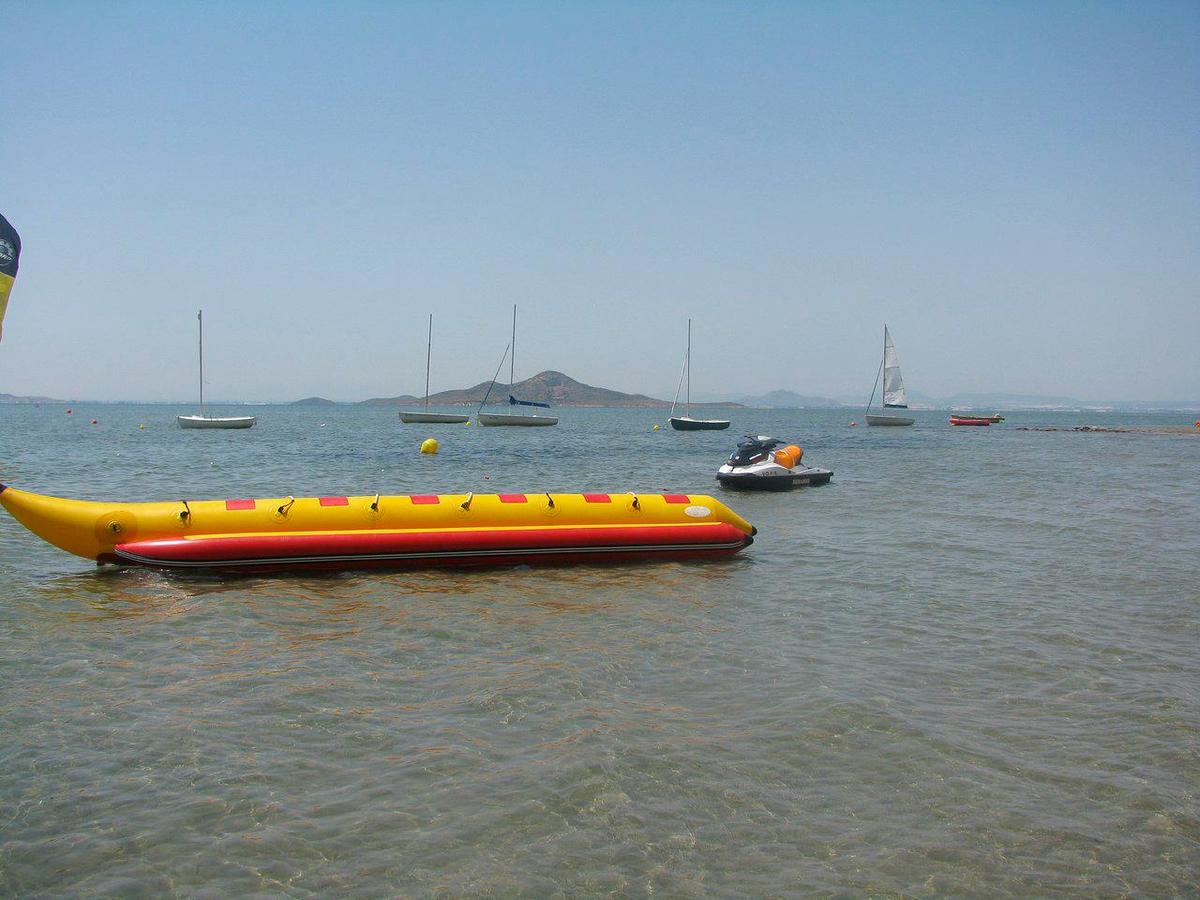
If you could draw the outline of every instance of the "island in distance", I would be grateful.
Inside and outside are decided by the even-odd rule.
[[[910,405],[915,409],[931,410],[984,408],[1007,411],[1061,411],[1156,412],[1200,412],[1200,401],[1089,401],[1066,397],[1029,395],[960,393],[945,397],[936,397],[910,392]],[[504,403],[509,395],[563,407],[670,408],[671,402],[639,394],[631,394],[585,384],[557,371],[545,371],[513,385],[497,382],[492,389],[489,403]],[[693,406],[721,408],[816,409],[861,408],[861,399],[803,394],[787,389],[776,389],[756,396],[693,397]],[[477,406],[483,399],[491,382],[484,381],[470,388],[430,394],[429,403],[434,406]],[[402,395],[359,401],[363,404],[390,407],[424,403],[422,396]],[[298,405],[314,406],[335,403],[319,396],[296,401]]]
[[[610,407],[663,408],[671,406],[670,402],[639,394],[630,394],[584,384],[558,371],[544,371],[526,380],[510,385],[498,382],[491,389],[490,402],[506,402],[510,393],[524,400],[548,403],[556,407]],[[429,395],[429,404],[437,406],[471,406],[481,404],[492,382],[485,381],[467,389],[445,391]],[[381,406],[398,406],[424,402],[423,397],[403,396],[365,400],[365,404]],[[720,406],[739,406],[732,403],[716,403],[703,405]]]

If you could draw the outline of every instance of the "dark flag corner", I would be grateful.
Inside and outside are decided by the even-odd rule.
[[[19,236],[16,231],[4,216],[0,213],[0,339],[3,334],[3,322],[11,289],[17,274],[21,244]]]

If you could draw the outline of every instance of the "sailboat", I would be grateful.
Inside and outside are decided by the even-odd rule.
[[[400,411],[399,416],[400,421],[404,423],[440,423],[447,424],[464,423],[470,420],[468,415],[433,412],[429,412],[429,387],[432,329],[432,312],[429,317],[427,348],[427,357],[424,407],[424,411]]]
[[[484,426],[522,426],[531,427],[556,425],[559,420],[557,416],[540,415],[536,413],[525,414],[509,413],[483,413],[482,408],[495,384],[495,376],[476,415],[477,423]],[[514,383],[515,360],[516,304],[513,308],[512,340],[510,346],[512,353],[510,359],[510,391]],[[524,406],[548,408],[550,404],[519,400],[510,393],[509,402],[511,406]]]
[[[204,414],[203,386],[204,382],[203,353],[203,336],[202,309],[198,313],[199,345],[199,404],[200,414],[188,416],[183,415],[177,416],[177,423],[181,428],[236,429],[243,429],[252,427],[256,421],[256,417],[252,416],[240,417],[209,417]]]
[[[907,401],[897,353],[885,323],[883,356],[865,415],[868,426],[912,426],[915,420],[909,417],[883,414],[869,414],[882,373],[883,381],[882,407],[886,409],[907,409]]]
[[[691,318],[688,322],[687,345],[683,371],[681,375],[681,385],[678,387],[669,418],[670,425],[676,430],[723,430],[730,426],[730,420],[706,419],[696,419],[691,417],[690,402],[690,357],[691,335]],[[687,416],[674,416],[684,375],[687,381],[686,402]]]

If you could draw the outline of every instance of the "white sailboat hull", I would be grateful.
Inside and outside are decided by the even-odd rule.
[[[399,413],[399,420],[403,423],[457,424],[469,422],[469,415],[430,412],[403,411]]]
[[[480,412],[476,417],[478,424],[485,426],[523,426],[527,427],[550,426],[556,425],[559,421],[558,417],[548,416],[490,413]]]
[[[181,428],[200,429],[243,429],[252,427],[256,421],[256,417],[252,416],[246,417],[222,417],[188,416],[181,415],[176,417],[177,423]]]
[[[888,415],[866,414],[865,416],[868,426],[910,426],[914,424],[915,419],[908,417]]]

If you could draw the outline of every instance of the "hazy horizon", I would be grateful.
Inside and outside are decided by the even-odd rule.
[[[835,397],[870,393],[887,321],[910,389],[934,397],[974,392],[1074,396],[1086,401],[1174,401],[1200,395],[1200,118],[1200,5],[983,6],[674,3],[434,5],[89,6],[5,6],[6,47],[0,66],[9,101],[0,146],[0,209],[22,235],[23,253],[0,344],[0,393],[164,402],[196,396],[196,309],[205,308],[206,396],[279,403],[316,395],[343,401],[423,393],[427,314],[434,311],[432,392],[489,381],[509,338],[511,304],[520,305],[516,380],[550,368],[592,385],[669,399],[676,391],[688,317],[693,317],[693,395],[758,395],[777,389]]]
[[[909,391],[910,406],[915,409],[928,408],[939,409],[943,403],[990,402],[1019,403],[1026,400],[1033,409],[1035,400],[1048,405],[1054,402],[1099,406],[1112,403],[1160,408],[1187,410],[1200,408],[1200,399],[1184,397],[1144,398],[1125,399],[995,391],[980,393],[958,391],[936,396],[920,391]],[[405,393],[364,397],[337,397],[319,393],[296,397],[265,398],[255,400],[206,396],[205,405],[293,405],[313,400],[350,405],[409,398],[419,402],[424,393]],[[865,398],[854,395],[818,391],[794,391],[784,388],[769,388],[750,394],[714,394],[708,391],[693,395],[693,405],[732,403],[760,399],[784,390],[802,397],[832,400],[835,405],[827,408],[851,408],[865,404]],[[82,396],[18,395],[0,391],[0,397],[15,396],[14,400],[0,403],[50,402],[143,405],[174,405],[189,407],[196,405],[196,398],[99,398]],[[625,393],[670,403],[674,395],[662,396],[635,391]],[[504,402],[503,389],[507,389],[507,383],[502,380],[496,382],[500,394],[488,403]],[[479,385],[475,384],[446,388],[446,391],[468,390]],[[588,384],[588,388],[609,388],[605,385]],[[431,398],[435,397],[440,392],[431,392]]]

